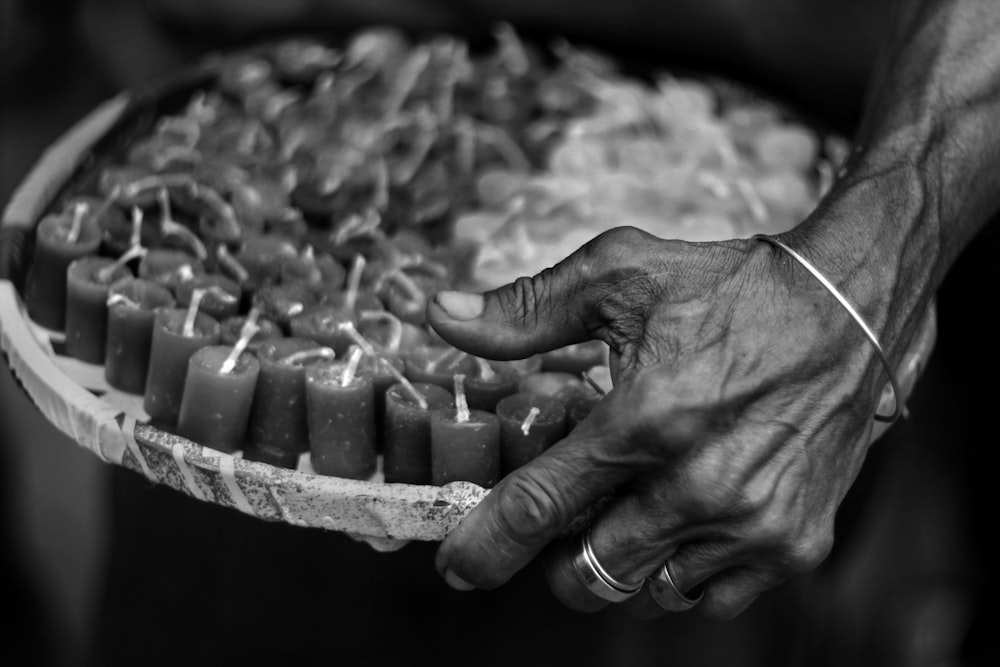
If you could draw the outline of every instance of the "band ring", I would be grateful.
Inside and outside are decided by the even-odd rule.
[[[590,529],[582,534],[580,547],[577,551],[572,562],[573,570],[587,589],[596,596],[608,602],[617,603],[629,599],[640,591],[644,582],[632,585],[621,582],[614,578],[601,566],[594,553],[590,538]]]
[[[670,571],[669,560],[664,562],[654,575],[647,579],[648,590],[656,603],[665,610],[677,612],[686,611],[696,606],[703,599],[703,591],[693,598],[685,594],[678,588]]]

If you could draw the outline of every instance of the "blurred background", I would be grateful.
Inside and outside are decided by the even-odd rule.
[[[501,591],[463,595],[448,590],[433,571],[433,545],[412,544],[393,554],[379,554],[340,535],[271,525],[149,485],[128,470],[112,469],[46,424],[5,369],[0,369],[0,521],[4,599],[13,602],[0,644],[27,665],[260,664],[267,657],[288,664],[313,664],[322,656],[339,656],[341,664],[403,664],[433,659],[439,664],[576,663],[580,665],[894,665],[943,667],[1000,664],[997,655],[995,548],[996,500],[986,495],[995,475],[989,452],[998,440],[990,415],[997,366],[994,337],[981,320],[982,304],[996,304],[1000,279],[990,265],[999,246],[996,223],[963,257],[940,294],[938,347],[910,405],[913,415],[877,444],[840,514],[836,550],[821,568],[766,595],[737,620],[718,624],[690,614],[637,623],[612,611],[580,616],[558,608],[533,567]],[[853,0],[730,2],[549,1],[265,0],[3,0],[0,4],[0,203],[6,201],[44,149],[93,107],[121,90],[176,71],[205,53],[277,34],[319,31],[334,37],[373,22],[397,24],[420,32],[442,30],[481,37],[499,17],[530,34],[571,36],[635,59],[725,73],[772,92],[849,134],[891,3]]]

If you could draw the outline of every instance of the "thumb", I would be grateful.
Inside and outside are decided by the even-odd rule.
[[[440,292],[427,302],[427,321],[445,341],[474,355],[494,359],[518,359],[592,339],[602,327],[598,306],[614,285],[608,274],[614,270],[613,253],[608,253],[608,242],[599,236],[556,265],[530,277],[522,277],[511,283],[481,294],[451,291]]]

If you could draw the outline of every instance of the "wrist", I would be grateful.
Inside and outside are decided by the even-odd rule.
[[[923,319],[940,279],[938,269],[941,247],[937,211],[915,166],[906,162],[875,167],[856,158],[857,162],[811,215],[795,229],[782,236],[783,240],[811,261],[851,304],[876,335],[890,360],[897,364],[911,343]]]

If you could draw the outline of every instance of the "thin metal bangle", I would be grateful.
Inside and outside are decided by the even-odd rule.
[[[900,416],[905,414],[905,407],[902,397],[902,393],[894,369],[874,333],[860,315],[830,281],[823,275],[805,258],[786,244],[772,237],[762,234],[755,234],[752,239],[760,240],[779,248],[788,254],[809,271],[837,300],[861,328],[874,348],[882,364],[893,390],[895,406],[891,415],[874,414],[874,420],[891,423],[896,421]]]

